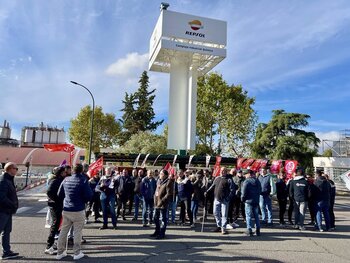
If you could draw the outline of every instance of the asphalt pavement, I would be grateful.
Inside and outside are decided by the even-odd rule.
[[[312,226],[307,226],[306,231],[295,230],[290,227],[279,227],[276,219],[273,228],[263,228],[260,237],[248,237],[244,235],[245,224],[241,223],[241,227],[229,231],[228,235],[211,232],[216,227],[212,215],[205,223],[203,232],[201,232],[201,223],[197,223],[194,229],[182,226],[170,225],[167,230],[167,237],[163,240],[156,240],[149,237],[155,229],[142,227],[141,221],[137,222],[132,221],[130,216],[124,221],[118,220],[118,230],[99,230],[100,224],[88,223],[82,232],[87,241],[82,249],[86,257],[78,261],[85,262],[160,262],[275,262],[350,262],[350,249],[349,245],[350,235],[350,195],[337,196],[335,209],[336,215],[336,231],[323,233],[312,231]],[[44,253],[49,230],[44,228],[47,208],[46,204],[45,185],[23,192],[19,193],[20,207],[19,213],[13,218],[13,231],[11,237],[12,250],[20,253],[21,258],[10,262],[56,262],[55,256],[51,256]],[[72,250],[68,250],[69,256],[60,261],[73,261]],[[275,205],[274,210],[278,210]]]

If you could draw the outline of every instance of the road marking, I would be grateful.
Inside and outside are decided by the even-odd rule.
[[[49,209],[49,207],[46,207],[37,212],[37,214],[46,214]]]
[[[21,207],[17,210],[16,214],[20,214],[25,212],[31,209],[33,207]]]
[[[39,202],[45,202],[49,200],[46,198],[42,199],[38,199]]]

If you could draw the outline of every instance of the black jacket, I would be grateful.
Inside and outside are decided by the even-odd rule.
[[[302,176],[297,176],[292,180],[290,182],[289,193],[292,199],[297,202],[304,202],[308,201],[309,191],[309,185],[305,178]]]
[[[3,175],[0,175],[0,212],[6,213],[9,214],[15,214],[18,208],[18,200],[15,186],[14,181],[14,177],[9,174],[5,172]]]
[[[63,180],[63,177],[58,176],[60,177],[55,176],[49,181],[49,185],[47,190],[48,202],[48,206],[60,209],[63,209],[63,199],[59,198],[58,195],[58,191],[61,184]]]
[[[251,205],[257,205],[259,204],[259,200],[262,189],[260,181],[256,178],[255,177],[252,177],[248,178],[244,181],[241,192],[241,201]]]
[[[330,203],[331,190],[331,186],[327,179],[323,176],[318,176],[314,184],[315,184],[316,188],[315,199],[316,202],[318,202],[322,201]]]
[[[224,202],[222,201],[228,202],[234,197],[235,193],[235,188],[234,184],[232,180],[226,176],[220,176],[216,177],[212,185],[207,191],[207,192],[211,192],[214,188],[214,197],[220,202]]]
[[[283,179],[278,179],[276,183],[276,187],[277,199],[280,200],[287,200],[288,196],[288,190],[286,184]]]

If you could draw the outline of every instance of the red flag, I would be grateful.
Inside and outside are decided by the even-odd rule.
[[[100,158],[96,161],[89,165],[89,168],[88,173],[90,177],[94,177],[102,168],[103,170],[103,157]]]
[[[164,167],[163,169],[168,171],[169,173],[170,171],[170,170],[172,167],[170,163],[168,162]]]
[[[73,144],[44,144],[44,148],[49,151],[51,152],[62,151],[71,153],[75,148]]]
[[[265,168],[268,162],[268,160],[264,159],[263,158],[260,162],[260,169]]]
[[[270,172],[273,174],[278,174],[280,171],[282,163],[282,160],[273,160],[271,165],[270,168]]]
[[[237,163],[237,167],[235,168],[239,169],[242,168],[242,163],[244,162],[245,158],[238,158]]]
[[[170,173],[169,171],[170,175],[176,175],[176,168],[172,167],[171,169],[170,167]]]
[[[216,156],[216,162],[213,169],[213,176],[216,177],[220,175],[220,166],[222,158],[221,156]]]
[[[286,178],[287,180],[291,178],[292,178],[293,173],[295,172],[298,162],[294,160],[287,160],[286,159],[284,168],[286,173]]]
[[[241,168],[246,169],[256,160],[251,158],[249,159],[248,159],[242,163],[242,164]]]
[[[257,172],[260,168],[261,166],[261,162],[264,160],[259,159],[257,161],[256,159],[252,165],[251,164],[250,170],[255,171],[253,172]]]

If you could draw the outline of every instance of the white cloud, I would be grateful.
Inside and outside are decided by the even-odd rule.
[[[328,132],[317,132],[315,133],[318,138],[322,141],[322,140],[331,141],[336,141],[340,139],[340,135],[339,131],[330,131]]]
[[[147,69],[148,59],[148,53],[142,54],[138,54],[137,52],[133,52],[126,55],[126,56],[127,57],[118,59],[117,61],[109,66],[108,67],[106,71],[106,74],[113,76],[134,76],[137,71],[138,75],[140,70],[145,70]]]

